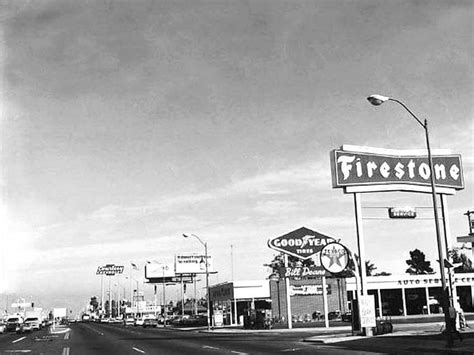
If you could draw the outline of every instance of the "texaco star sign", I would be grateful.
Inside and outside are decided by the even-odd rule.
[[[324,268],[329,272],[334,273],[339,273],[343,271],[347,267],[349,260],[349,256],[347,250],[343,245],[339,243],[334,242],[326,245],[321,251],[321,263]]]

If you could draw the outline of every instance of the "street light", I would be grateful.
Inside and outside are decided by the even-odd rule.
[[[403,102],[396,99],[380,95],[372,95],[366,98],[373,106],[379,106],[387,101],[392,101],[399,104],[424,128],[426,141],[430,173],[431,190],[434,216],[436,232],[437,242],[441,281],[442,286],[443,308],[447,332],[449,337],[452,331],[449,313],[449,307],[451,304],[449,297],[446,281],[443,250],[443,243],[440,231],[438,215],[438,210],[433,162],[429,139],[428,122],[425,118],[423,123]],[[448,338],[448,342],[450,342],[451,338]]]
[[[210,331],[210,305],[209,284],[209,280],[208,263],[208,259],[207,242],[203,242],[197,235],[193,234],[188,235],[184,234],[183,233],[183,237],[188,238],[191,236],[196,238],[204,247],[205,251],[205,264],[206,284],[206,291],[207,311],[207,330]]]

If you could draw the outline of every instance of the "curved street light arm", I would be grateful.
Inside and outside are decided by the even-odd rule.
[[[426,129],[426,119],[424,124],[407,106],[401,101],[397,99],[393,98],[388,98],[389,101],[393,101],[399,104],[403,107],[404,107],[406,111],[408,111],[413,118],[415,118],[415,119],[422,127]]]

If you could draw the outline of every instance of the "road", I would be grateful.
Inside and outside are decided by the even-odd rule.
[[[314,332],[306,331],[292,332],[244,333],[209,333],[194,331],[186,331],[169,328],[145,328],[93,323],[75,323],[66,328],[57,328],[55,333],[50,333],[46,330],[25,334],[18,334],[12,333],[0,335],[0,355],[23,354],[66,355],[75,354],[93,355],[152,354],[238,354],[323,354],[368,354],[368,352],[344,349],[335,345],[316,344],[303,342],[304,338],[314,335]]]

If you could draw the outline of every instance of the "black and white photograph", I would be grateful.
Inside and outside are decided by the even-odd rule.
[[[0,354],[71,355],[211,354],[474,354],[474,75],[474,3],[470,0],[0,0]]]

